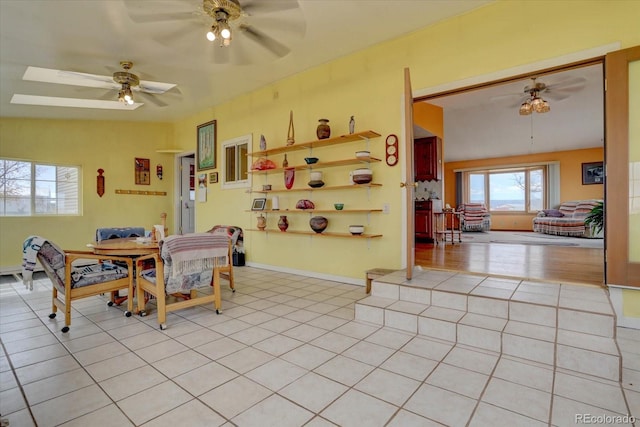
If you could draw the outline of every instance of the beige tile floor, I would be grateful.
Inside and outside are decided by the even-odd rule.
[[[148,317],[123,317],[122,308],[106,306],[104,297],[94,297],[75,302],[70,333],[61,334],[61,319],[50,320],[50,283],[40,275],[31,292],[7,275],[0,280],[0,413],[14,426],[304,426],[497,426],[576,425],[576,414],[597,417],[611,425],[633,425],[627,414],[640,418],[640,330],[617,328],[617,343],[622,355],[623,383],[619,383],[504,354],[354,320],[354,302],[365,297],[363,287],[248,267],[236,268],[236,294],[223,287],[223,314],[217,316],[211,307],[199,307],[170,313],[165,332],[158,329],[152,306]],[[468,284],[454,280],[447,285],[454,289]],[[505,289],[505,284],[495,279],[495,289]]]

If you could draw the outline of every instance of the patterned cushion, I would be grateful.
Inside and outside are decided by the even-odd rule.
[[[96,241],[99,242],[103,240],[106,240],[118,238],[141,237],[145,237],[145,231],[144,227],[124,227],[120,228],[100,228],[96,230]]]

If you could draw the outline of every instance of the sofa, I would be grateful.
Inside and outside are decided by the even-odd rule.
[[[594,238],[602,238],[602,232],[596,235],[593,229],[589,226],[585,225],[585,219],[592,209],[599,204],[603,200],[593,199],[568,201],[562,203],[558,209],[545,209],[538,212],[537,216],[533,218],[533,231],[546,234],[564,236]]]

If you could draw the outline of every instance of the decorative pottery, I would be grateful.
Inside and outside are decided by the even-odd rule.
[[[290,120],[289,124],[287,140],[286,145],[289,146],[294,144],[295,143],[293,117],[293,111],[290,111]]]
[[[262,136],[261,134],[260,139],[260,144],[259,142],[260,149],[261,151],[265,151],[267,147],[266,140],[263,134]]]
[[[370,157],[370,152],[368,151],[356,151],[355,156],[356,154],[356,158],[366,158]]]
[[[284,156],[283,165],[282,163],[283,168],[287,168],[289,164],[286,153]]]
[[[321,233],[327,228],[328,222],[327,218],[320,216],[316,216],[311,218],[309,223],[311,228],[311,229],[317,233]]]
[[[338,210],[342,210],[344,208],[344,204],[342,203],[335,203],[334,206],[335,209]]]
[[[266,227],[266,219],[261,213],[261,215],[257,217],[257,228],[260,230],[264,230]]]
[[[363,234],[364,230],[364,226],[362,225],[350,225],[349,228],[349,232],[353,235],[359,235]]]
[[[311,172],[310,173],[310,181],[308,185],[313,188],[318,188],[324,186],[324,183],[322,179],[323,176],[322,171],[313,171]]]
[[[293,168],[289,168],[291,169],[286,169],[284,172],[284,177],[285,185],[286,189],[290,189],[293,187],[295,176],[295,169]]]
[[[262,188],[263,191],[270,191],[272,188],[271,184],[266,184],[268,185],[263,185]]]
[[[363,184],[370,183],[372,180],[372,172],[370,169],[364,168],[360,168],[362,169],[357,169],[352,172],[351,171],[351,176],[354,183],[359,184]]]
[[[350,117],[349,126],[349,132],[350,134],[354,134],[355,130],[355,121],[354,116],[352,116]]]
[[[271,200],[271,209],[274,210],[279,210],[279,197],[277,196],[273,196]]]
[[[305,199],[300,199],[296,204],[296,209],[300,209],[304,210],[309,209],[314,209],[315,207],[314,203],[312,201]]]
[[[287,216],[283,215],[281,216],[280,217],[278,223],[278,228],[283,232],[285,232],[288,228],[289,224],[287,218]]]
[[[319,159],[316,157],[305,157],[304,159],[307,164],[313,164],[317,163]]]
[[[317,134],[318,139],[326,139],[330,137],[331,132],[329,124],[328,125],[329,120],[327,119],[319,119],[320,124],[318,125],[316,134]]]

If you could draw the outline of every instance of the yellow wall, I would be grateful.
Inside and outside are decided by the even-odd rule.
[[[168,212],[168,225],[172,224],[173,182],[173,156],[158,154],[154,150],[167,147],[172,125],[159,123],[104,122],[14,119],[4,118],[0,120],[0,157],[64,165],[77,165],[82,168],[83,212],[78,216],[51,217],[0,217],[0,267],[20,266],[21,260],[21,245],[25,238],[33,233],[50,239],[66,249],[86,249],[86,244],[95,240],[95,229],[101,227],[142,226],[149,230],[153,224],[158,223],[162,212]],[[152,176],[150,185],[135,185],[134,157],[150,158]],[[167,196],[116,195],[115,189],[166,191]],[[104,196],[99,197],[96,192],[96,178],[98,168],[104,169],[106,189]],[[164,176],[162,182],[156,177],[155,170],[157,164],[163,164]]]
[[[560,201],[591,199],[604,199],[604,186],[596,184],[592,185],[582,185],[582,163],[603,161],[604,155],[604,148],[587,149],[525,155],[467,161],[449,162],[444,164],[445,186],[445,202],[455,206],[455,171],[470,168],[496,167],[507,165],[537,163],[554,161],[560,163]],[[523,214],[493,213],[491,230],[532,230],[532,219],[535,214]]]
[[[106,170],[107,185],[132,186],[128,165],[134,156],[151,157],[154,167],[160,157],[153,151],[156,145],[178,146],[193,151],[196,126],[212,119],[218,120],[218,159],[222,141],[248,134],[253,134],[253,147],[257,147],[260,134],[264,134],[270,147],[284,145],[290,109],[294,111],[296,141],[314,140],[317,120],[322,117],[330,118],[333,135],[346,133],[349,116],[355,115],[357,130],[373,129],[383,136],[371,143],[372,154],[382,158],[384,138],[390,133],[399,134],[402,154],[405,142],[402,137],[402,117],[403,67],[410,67],[414,91],[617,42],[623,47],[640,44],[640,34],[637,30],[637,17],[640,13],[640,2],[614,1],[581,1],[578,8],[575,1],[541,1],[531,2],[499,1],[475,11],[311,69],[166,126],[155,124],[101,124],[78,122],[31,122],[10,131],[2,131],[2,155],[25,158],[40,158],[39,147],[54,155],[47,145],[52,139],[71,153],[56,151],[55,161],[76,157],[83,164],[85,189],[92,187],[95,170],[101,166]],[[384,184],[381,188],[362,193],[348,192],[300,193],[290,195],[289,203],[300,198],[312,198],[325,205],[339,200],[349,206],[381,208],[385,202],[391,205],[390,215],[372,214],[370,220],[363,214],[327,214],[331,224],[364,223],[370,232],[380,232],[385,236],[370,242],[358,239],[339,239],[246,232],[247,260],[257,263],[361,279],[365,269],[373,267],[400,268],[403,262],[401,255],[403,217],[401,213],[401,165],[392,168],[380,163],[373,166],[375,181]],[[69,239],[79,229],[67,219],[21,220],[27,231],[20,233],[11,230],[9,239],[2,239],[2,261],[18,247],[25,233],[53,231],[73,246],[81,246],[97,225],[108,222],[147,222],[161,210],[170,212],[171,195],[161,201],[140,197],[135,207],[145,206],[146,212],[139,219],[131,217],[131,198],[123,196],[99,200],[85,192],[85,217],[77,218],[81,235]],[[242,190],[221,190],[220,184],[212,184],[207,203],[196,203],[196,231],[204,231],[214,224],[235,224],[247,229],[255,226],[255,216],[247,210],[253,196]],[[344,180],[350,167],[326,169],[325,179]],[[73,143],[64,143],[66,134],[48,135],[59,127],[72,129],[77,135]],[[544,32],[532,31],[539,22],[513,18],[539,15],[544,10]],[[364,147],[351,143],[343,152],[321,153],[325,157],[337,157]],[[171,172],[166,167],[167,173],[162,185],[153,180],[150,190],[161,186],[170,192]],[[124,126],[138,136],[125,143],[117,137]],[[31,139],[38,133],[38,150],[31,145],[23,148],[22,141]],[[291,227],[304,227],[305,214],[291,214],[297,223]],[[17,227],[16,219],[2,219],[3,229]],[[5,148],[5,135],[10,136],[15,147]],[[262,185],[262,178],[257,178],[254,187]],[[300,174],[297,178],[305,182],[306,176]],[[156,202],[163,206],[147,206]],[[269,217],[271,226],[276,217]]]

